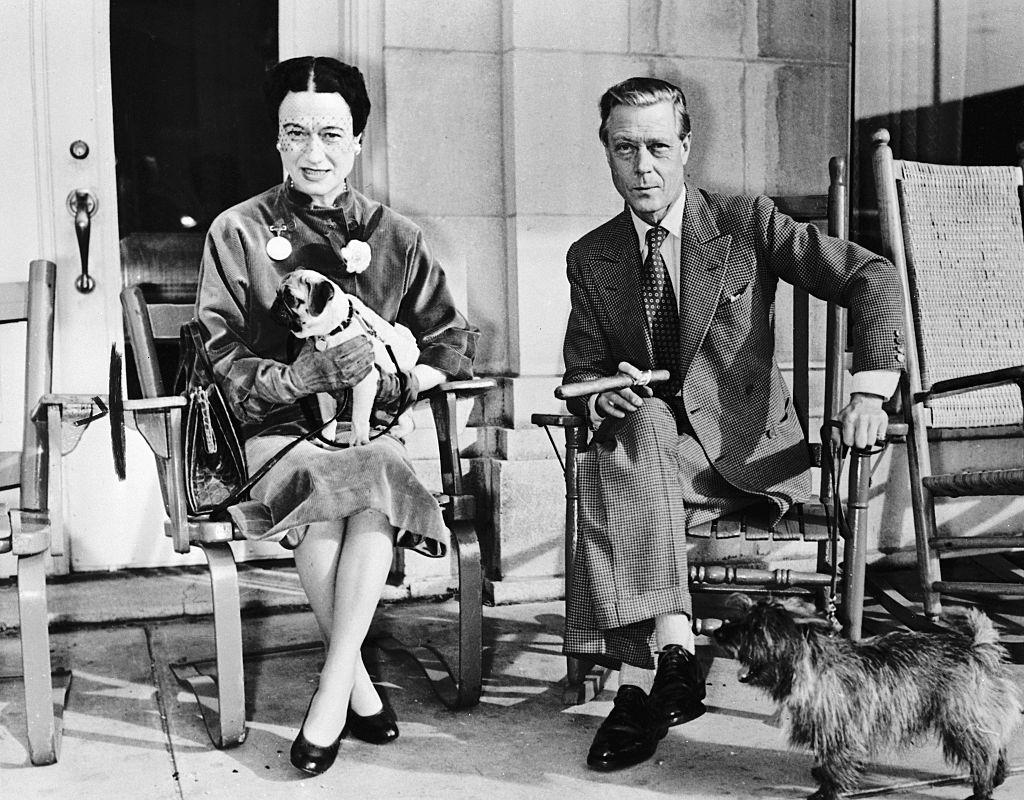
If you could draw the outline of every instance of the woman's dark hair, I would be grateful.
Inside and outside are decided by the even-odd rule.
[[[291,91],[297,92],[312,91],[323,93],[337,92],[349,106],[353,120],[353,135],[358,136],[364,130],[370,109],[370,102],[362,74],[357,68],[329,57],[303,56],[282,61],[268,71],[264,81],[264,93],[272,121],[277,125],[279,108],[285,96]]]

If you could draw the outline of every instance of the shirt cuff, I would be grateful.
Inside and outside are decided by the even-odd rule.
[[[900,372],[887,370],[867,370],[853,374],[850,386],[850,393],[864,393],[879,396],[888,400],[894,393],[898,384]]]
[[[596,402],[599,395],[595,394],[588,397],[587,404],[591,427],[596,430],[600,425],[604,419],[596,412]]]

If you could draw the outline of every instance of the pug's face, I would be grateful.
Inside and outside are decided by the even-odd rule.
[[[299,338],[321,335],[325,335],[337,325],[340,309],[335,308],[344,297],[344,293],[337,289],[331,280],[312,270],[300,269],[288,273],[279,285],[276,298],[270,309],[271,316]]]

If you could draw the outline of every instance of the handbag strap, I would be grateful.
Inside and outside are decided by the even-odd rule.
[[[311,440],[319,434],[330,424],[335,421],[337,417],[332,417],[321,425],[304,434],[298,436],[276,452],[237,489],[210,510],[208,518],[212,521],[220,521],[227,518],[227,509],[241,501],[251,490],[278,462],[301,442]]]
[[[187,390],[187,386],[181,385],[184,377],[181,373],[182,369],[186,370],[190,368],[194,370],[195,378],[205,385],[216,382],[212,364],[207,353],[199,321],[193,318],[181,326],[180,333],[181,360],[179,367],[179,375],[177,379],[181,389]]]

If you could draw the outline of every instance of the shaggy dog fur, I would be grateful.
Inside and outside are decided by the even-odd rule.
[[[821,783],[812,800],[830,800],[854,789],[865,760],[874,754],[916,743],[933,734],[939,738],[947,761],[971,772],[975,800],[988,800],[1007,774],[1006,746],[1022,714],[1021,693],[1009,674],[1005,652],[989,619],[977,610],[946,614],[939,620],[948,631],[939,633],[894,632],[856,643],[842,637],[806,603],[796,600],[754,602],[739,595],[736,600],[746,608],[741,618],[724,624],[714,635],[718,644],[741,663],[740,680],[761,688],[790,711],[790,744],[811,748],[817,760],[814,776]]]

